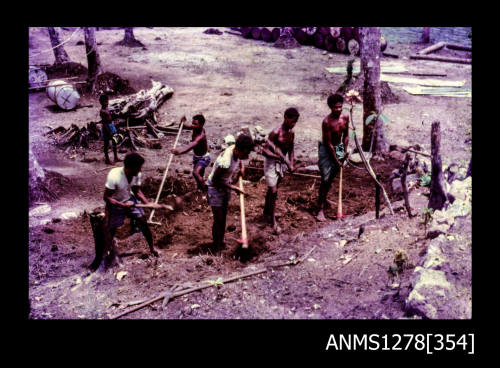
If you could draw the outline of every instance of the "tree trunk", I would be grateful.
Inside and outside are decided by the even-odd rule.
[[[96,93],[95,89],[97,77],[98,75],[103,73],[100,58],[98,52],[97,45],[95,37],[95,27],[84,27],[85,45],[87,57],[88,67],[88,81],[91,87],[92,93]]]
[[[69,62],[71,61],[63,46],[62,44],[61,46],[61,40],[59,34],[55,28],[53,27],[47,27],[50,39],[51,45],[52,45],[55,58],[55,65],[64,63]]]
[[[447,197],[443,187],[443,181],[442,164],[440,152],[440,140],[441,136],[440,131],[440,121],[433,121],[431,129],[431,172],[430,193],[429,197],[428,208],[432,208],[434,210],[441,210],[446,202]]]
[[[133,32],[133,27],[125,27],[125,31],[124,38],[123,40],[117,43],[118,45],[132,47],[144,47],[144,44],[136,39]]]
[[[252,27],[241,27],[240,30],[241,33],[244,38],[251,38],[251,33]]]
[[[376,27],[360,27],[360,48],[361,68],[364,78],[363,101],[363,130],[362,147],[363,151],[369,151],[373,133],[374,135],[374,153],[379,153],[388,150],[388,145],[385,139],[382,120],[375,118],[367,126],[365,123],[366,119],[375,112],[377,114],[381,113],[380,75],[380,28]]]
[[[294,30],[294,36],[295,38],[300,44],[304,45],[308,44],[309,38],[309,37],[305,31],[302,29],[298,28]]]
[[[273,28],[271,32],[272,38],[272,42],[274,42],[279,39],[280,33],[280,29],[278,27],[274,27],[276,28]]]
[[[430,41],[430,27],[423,27],[423,29],[422,34],[420,42],[423,43],[429,43]]]

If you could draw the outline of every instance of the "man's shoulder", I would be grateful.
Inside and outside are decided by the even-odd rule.
[[[108,179],[112,179],[117,180],[121,179],[121,178],[123,174],[123,167],[117,167],[111,169],[108,174]]]

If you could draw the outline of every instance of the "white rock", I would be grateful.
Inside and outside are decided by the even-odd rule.
[[[43,204],[41,205],[36,207],[29,211],[29,216],[37,216],[48,213],[51,211],[51,207],[47,204]]]
[[[60,215],[61,219],[69,219],[78,217],[77,213],[72,211],[70,212],[66,212]]]

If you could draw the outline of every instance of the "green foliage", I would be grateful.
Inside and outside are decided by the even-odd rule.
[[[429,186],[431,181],[431,177],[430,174],[426,174],[424,175],[423,175],[419,178],[420,182],[420,186]]]
[[[381,119],[383,123],[387,123],[391,120],[385,115],[381,113],[379,114],[378,114],[374,111],[372,111],[370,115],[367,118],[365,122],[366,125],[370,124],[371,121],[376,118],[378,119],[379,118]]]
[[[422,218],[424,225],[426,225],[431,221],[433,214],[434,210],[431,208],[424,208],[422,211]]]

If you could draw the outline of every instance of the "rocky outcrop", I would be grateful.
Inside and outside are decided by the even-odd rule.
[[[471,319],[472,295],[471,231],[472,227],[471,220],[471,177],[461,181],[456,179],[447,191],[456,198],[449,206],[441,211],[435,211],[428,231],[428,237],[432,239],[425,255],[421,261],[419,266],[415,268],[411,284],[412,290],[406,300],[405,306],[408,313],[431,319]]]

